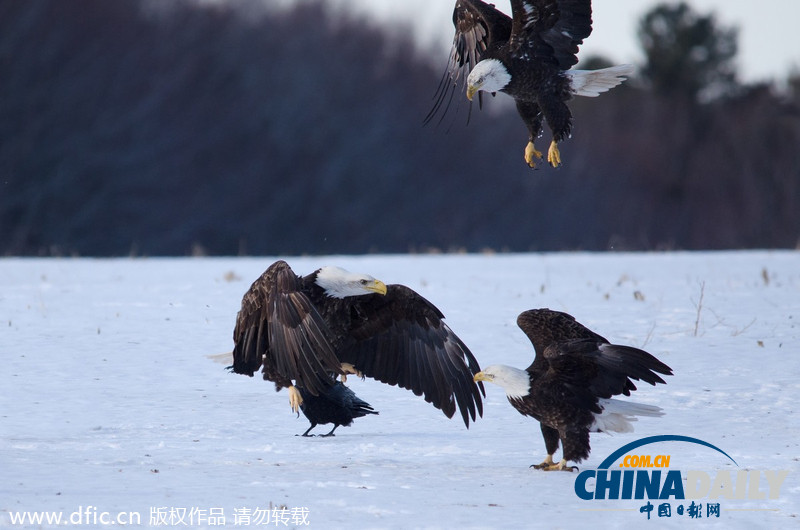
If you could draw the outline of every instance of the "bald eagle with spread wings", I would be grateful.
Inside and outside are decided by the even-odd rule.
[[[323,267],[306,276],[297,276],[285,261],[276,261],[258,278],[244,295],[234,330],[233,372],[251,376],[260,369],[264,379],[274,382],[277,390],[288,388],[290,405],[296,413],[303,402],[301,391],[316,396],[327,395],[336,382],[336,377],[354,374],[411,390],[451,418],[458,409],[466,426],[482,414],[483,385],[473,381],[473,375],[480,371],[479,364],[470,351],[443,320],[444,316],[435,306],[413,290],[402,285],[388,285],[368,275],[353,273],[337,267]]]
[[[658,374],[672,375],[671,368],[643,350],[627,346],[609,344],[608,340],[585,327],[568,314],[547,309],[523,311],[516,322],[533,344],[535,355],[533,363],[525,370],[503,365],[490,366],[474,376],[475,380],[495,383],[504,388],[508,400],[517,411],[539,421],[548,457],[540,464],[532,466],[538,469],[573,471],[575,467],[566,465],[568,461],[579,462],[590,455],[589,432],[632,432],[631,422],[638,416],[662,416],[660,407],[612,398],[619,395],[629,396],[637,388],[632,380],[640,380],[652,385],[665,382]],[[552,460],[560,442],[562,446],[562,459],[558,464]]]
[[[528,129],[529,137],[524,153],[525,162],[533,168],[543,155],[533,144],[541,132],[544,119],[553,133],[546,160],[555,168],[562,163],[558,143],[571,135],[572,115],[566,102],[575,95],[595,97],[621,83],[634,70],[631,65],[623,65],[591,71],[570,69],[577,63],[578,47],[592,32],[592,13],[591,0],[511,0],[512,18],[481,0],[457,0],[453,14],[455,35],[447,69],[435,97],[436,103],[424,121],[429,122],[443,106],[445,112],[459,84],[466,77],[466,95],[469,100],[482,91],[494,94],[499,91],[510,95],[515,101],[518,112]]]

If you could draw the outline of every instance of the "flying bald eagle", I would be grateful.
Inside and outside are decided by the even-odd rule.
[[[519,315],[517,323],[533,344],[535,355],[533,363],[525,370],[503,365],[490,366],[474,376],[475,381],[485,381],[497,384],[504,388],[508,400],[516,410],[539,421],[548,457],[540,464],[532,466],[538,469],[571,471],[578,468],[566,465],[568,461],[579,462],[588,457],[590,451],[589,432],[631,432],[636,416],[659,416],[663,413],[659,407],[620,400],[611,397],[622,394],[628,397],[636,388],[632,380],[641,380],[654,385],[665,381],[657,374],[672,375],[672,369],[648,353],[629,346],[611,345],[609,341],[580,324],[571,315],[547,309],[528,310]],[[563,453],[560,463],[553,462],[553,456],[561,441]]]
[[[482,413],[483,385],[473,382],[473,375],[481,370],[478,363],[467,347],[443,321],[444,316],[435,306],[410,288],[400,285],[388,285],[368,275],[352,273],[337,267],[323,267],[304,277],[296,275],[285,261],[276,261],[254,282],[243,298],[234,331],[233,372],[252,376],[260,367],[264,379],[274,382],[277,390],[288,387],[291,409],[297,412],[303,400],[299,388],[315,396],[326,393],[333,386],[337,375],[356,374],[411,390],[451,418],[458,407],[466,427]]]
[[[529,137],[524,153],[525,160],[532,169],[543,154],[533,146],[542,129],[542,119],[546,120],[552,134],[547,160],[553,168],[561,165],[561,155],[557,144],[571,135],[572,115],[566,102],[575,95],[595,97],[621,83],[633,70],[632,65],[622,65],[593,71],[569,69],[577,63],[578,47],[592,32],[591,0],[511,0],[512,18],[480,0],[457,0],[453,14],[455,35],[447,69],[437,91],[435,105],[424,121],[429,122],[444,104],[446,110],[461,79],[466,78],[466,95],[470,100],[481,91],[492,93],[502,91],[515,99],[518,112],[528,129]]]
[[[302,399],[300,409],[312,425],[301,436],[313,436],[308,433],[319,424],[326,424],[333,423],[334,426],[329,433],[318,436],[324,437],[335,436],[334,432],[338,426],[348,426],[352,424],[353,420],[370,414],[379,414],[368,403],[358,398],[352,390],[339,381],[335,381],[328,389],[316,396],[302,388],[298,388]]]

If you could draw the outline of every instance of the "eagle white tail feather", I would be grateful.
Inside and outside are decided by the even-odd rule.
[[[590,429],[593,432],[605,432],[609,433],[613,432],[622,433],[633,432],[632,422],[636,421],[636,416],[658,417],[664,414],[660,407],[645,404],[614,399],[600,399],[599,404],[603,409],[602,414],[594,414],[594,422]]]
[[[596,97],[600,94],[607,91],[623,82],[633,73],[634,69],[633,65],[625,64],[596,70],[569,70],[565,72],[571,79],[572,90],[574,94],[581,96],[592,97]]]
[[[220,354],[215,354],[207,355],[206,357],[217,363],[231,365],[233,362],[232,352],[228,352]]]

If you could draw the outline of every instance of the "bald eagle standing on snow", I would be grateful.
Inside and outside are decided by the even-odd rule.
[[[288,387],[291,409],[297,412],[303,401],[300,390],[318,396],[327,392],[335,385],[336,375],[356,374],[411,390],[451,418],[458,407],[466,427],[482,413],[483,386],[473,381],[473,375],[481,370],[478,363],[467,347],[443,321],[444,316],[435,306],[410,288],[400,285],[388,285],[368,275],[351,273],[337,267],[324,267],[304,277],[297,276],[285,261],[278,261],[269,267],[252,285],[243,298],[234,331],[233,372],[252,376],[260,367],[264,379],[274,382],[277,390]]]
[[[474,376],[475,381],[487,381],[503,386],[510,404],[523,415],[530,416],[539,421],[548,456],[541,464],[532,466],[538,469],[571,471],[578,468],[567,466],[568,461],[579,462],[588,457],[590,451],[589,432],[632,432],[631,423],[638,416],[661,416],[661,408],[611,398],[621,394],[627,396],[637,388],[631,380],[641,380],[654,385],[665,381],[656,374],[672,375],[672,370],[649,353],[629,346],[611,345],[609,341],[580,324],[571,315],[547,309],[528,310],[519,315],[517,323],[533,344],[536,354],[533,363],[525,370],[503,365],[490,366]],[[555,464],[552,457],[561,441],[563,451],[562,460]]]
[[[480,0],[457,0],[453,14],[453,22],[456,30],[447,70],[437,91],[436,102],[425,121],[430,121],[442,105],[448,106],[457,85],[466,75],[466,95],[470,100],[481,91],[492,93],[504,92],[514,98],[519,113],[529,131],[529,139],[524,152],[524,159],[532,169],[543,154],[533,146],[541,131],[543,118],[553,133],[547,160],[553,168],[561,165],[561,155],[557,144],[571,135],[572,115],[566,102],[575,95],[595,97],[621,83],[634,70],[631,65],[623,65],[592,71],[569,69],[577,63],[578,47],[592,32],[592,13],[591,0],[511,0],[512,18]]]

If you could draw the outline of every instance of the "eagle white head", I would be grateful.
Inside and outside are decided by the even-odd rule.
[[[383,282],[365,274],[350,272],[342,268],[333,266],[326,266],[321,268],[317,271],[316,284],[325,290],[327,296],[340,299],[351,296],[357,296],[376,293],[381,295],[385,295],[387,291],[387,287]]]
[[[468,75],[467,80],[467,98],[471,100],[476,93],[481,90],[492,93],[499,91],[506,87],[511,80],[511,76],[504,64],[499,59],[484,59],[477,64]]]
[[[503,388],[509,398],[519,398],[528,395],[530,391],[530,377],[527,371],[505,365],[493,365],[485,368],[480,372],[474,375],[474,381],[484,381],[496,384]]]

